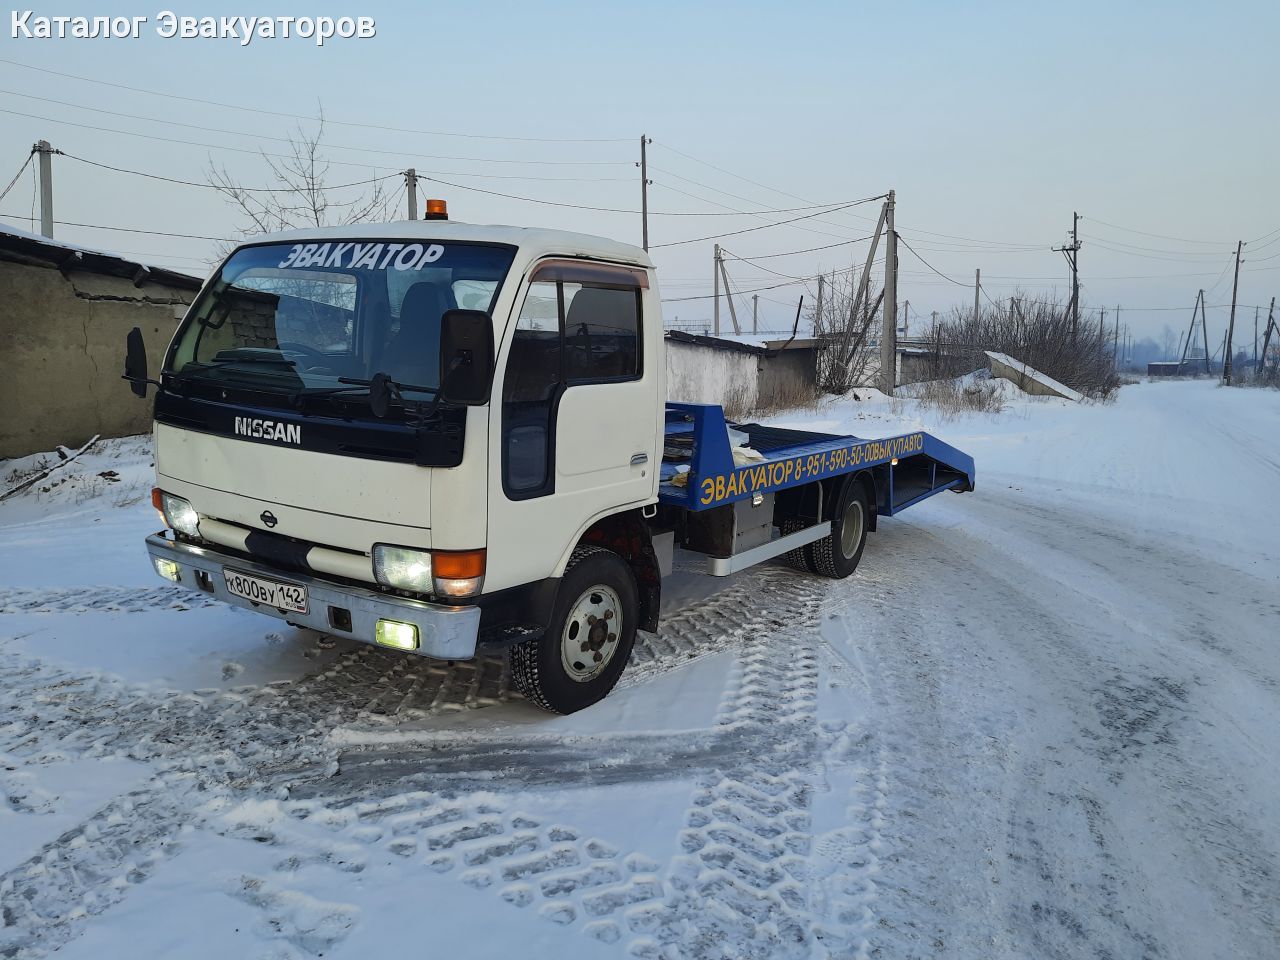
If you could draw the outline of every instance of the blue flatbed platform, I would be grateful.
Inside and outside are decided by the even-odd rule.
[[[881,495],[880,514],[888,516],[944,490],[973,490],[975,481],[973,458],[922,430],[880,440],[769,427],[756,424],[727,424],[720,406],[673,402],[667,404],[659,502],[693,511],[706,510],[739,500],[865,470],[874,472]],[[728,428],[747,434],[747,446],[761,454],[760,460],[735,466]],[[677,479],[682,472],[689,476],[683,483]]]

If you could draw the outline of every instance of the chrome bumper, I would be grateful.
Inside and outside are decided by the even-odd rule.
[[[420,645],[414,653],[440,659],[472,659],[475,655],[481,611],[477,606],[452,607],[392,596],[373,590],[331,582],[306,575],[283,571],[209,548],[176,542],[161,533],[146,538],[149,555],[176,563],[179,570],[178,585],[235,605],[329,634],[373,643],[378,619],[388,619],[417,625]],[[224,566],[270,579],[304,585],[308,590],[307,614],[273,608],[233,595],[227,590],[223,574]],[[330,619],[330,607],[350,612],[351,630],[338,629]]]

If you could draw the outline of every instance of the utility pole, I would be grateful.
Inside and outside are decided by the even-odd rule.
[[[1114,324],[1113,345],[1113,360],[1116,371],[1120,370],[1120,354],[1119,350],[1120,344],[1119,336],[1120,322],[1120,309],[1117,304]]]
[[[752,299],[753,303],[752,316],[752,331],[753,335],[758,333],[758,294],[753,294]]]
[[[1099,321],[1099,335],[1100,343],[1104,342],[1105,338],[1105,316],[1106,308],[1100,308]]]
[[[48,141],[40,140],[35,146],[35,150],[39,155],[40,201],[41,235],[52,239],[54,235],[53,228],[54,222],[51,159],[54,151]]]
[[[887,396],[893,396],[896,384],[897,369],[897,239],[894,226],[895,204],[895,191],[890,190],[885,205],[886,254],[885,259],[885,274],[883,296],[883,319],[881,345],[881,389]]]
[[[408,219],[415,222],[418,218],[417,185],[417,177],[415,168],[409,168],[404,173],[407,189]]]
[[[640,160],[638,165],[641,172],[641,205],[642,227],[642,247],[647,252],[649,248],[648,203],[648,186],[652,183],[647,176],[647,145],[653,141],[642,134],[640,141]]]
[[[716,336],[720,335],[720,270],[721,252],[720,244],[714,245],[713,264],[714,296],[714,322],[713,329]]]
[[[724,285],[725,295],[729,310],[731,320],[736,334],[740,335],[742,331],[736,316],[736,308],[731,290],[723,256],[721,256],[719,260],[720,275]],[[719,254],[721,248],[717,245],[716,249]]]
[[[1255,306],[1254,330],[1255,334],[1253,342],[1253,357],[1255,378],[1258,368],[1258,323],[1260,306]]]
[[[980,305],[979,298],[981,289],[980,276],[980,268],[975,270],[974,316],[975,325],[980,317]]]
[[[1243,241],[1238,241],[1235,261],[1232,300],[1229,323],[1224,350],[1224,358],[1223,381],[1225,385],[1230,385],[1232,373],[1230,352],[1232,348],[1237,301],[1238,283],[1238,278]]]
[[[1189,351],[1191,340],[1194,333],[1195,320],[1198,312],[1203,294],[1203,290],[1198,292],[1196,300],[1193,306],[1193,312],[1190,325],[1186,334],[1185,344],[1180,334],[1180,345],[1182,343],[1179,367],[1179,372],[1186,360],[1186,356]]]
[[[1201,315],[1202,335],[1205,358],[1205,369],[1206,375],[1211,375],[1211,363],[1208,349],[1207,330],[1207,320],[1205,310],[1205,304],[1204,291],[1200,290]]]
[[[1073,212],[1073,229],[1072,233],[1073,241],[1073,255],[1072,259],[1073,289],[1072,299],[1073,303],[1072,334],[1074,340],[1077,334],[1079,314],[1078,254],[1079,247],[1078,232],[1078,213]]]
[[[1062,252],[1066,258],[1071,269],[1072,279],[1072,295],[1071,299],[1072,319],[1072,342],[1076,342],[1079,316],[1078,252],[1080,248],[1078,236],[1078,213],[1073,212],[1072,243],[1059,248],[1052,248],[1058,252]]]
[[[815,318],[814,331],[815,335],[821,332],[823,319],[824,297],[825,275],[819,275],[817,278],[817,302]]]
[[[909,321],[910,316],[909,307],[909,300],[904,301],[903,316],[903,320],[902,327],[904,340],[908,339]]]
[[[1261,360],[1262,367],[1265,368],[1267,360],[1267,352],[1269,347],[1272,330],[1275,325],[1274,317],[1275,299],[1273,295],[1271,302],[1262,351]]]

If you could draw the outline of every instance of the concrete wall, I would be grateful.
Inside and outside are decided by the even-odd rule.
[[[76,447],[97,433],[109,438],[149,431],[152,403],[135,397],[121,378],[126,335],[133,326],[141,327],[147,345],[151,375],[158,373],[166,346],[195,292],[149,281],[137,288],[127,279],[74,270],[65,276],[55,268],[0,261],[0,453],[3,459],[49,450],[59,444]]]
[[[758,358],[758,405],[763,408],[787,407],[810,402],[816,397],[816,351],[810,346],[790,349]]]
[[[668,339],[665,343],[668,400],[722,405],[730,417],[744,416],[756,407],[758,396],[757,356],[752,353],[714,348],[698,344],[690,344]]]
[[[1053,388],[1026,374],[1022,371],[994,358],[989,358],[992,376],[1008,380],[1030,395],[1055,397],[1067,399],[1071,399]]]
[[[816,352],[811,348],[798,348],[768,355],[760,351],[750,351],[668,339],[666,345],[668,400],[722,405],[730,418],[745,418],[757,410],[793,406],[811,402],[816,396]]]

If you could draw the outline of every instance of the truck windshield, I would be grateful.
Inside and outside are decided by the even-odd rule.
[[[379,371],[408,388],[435,389],[439,380],[439,334],[442,314],[453,307],[490,311],[515,254],[511,247],[457,243],[364,240],[262,245],[240,248],[224,263],[192,307],[170,351],[166,371],[185,381],[200,381],[224,388],[240,386],[292,396],[337,389],[344,380],[367,380]]]

